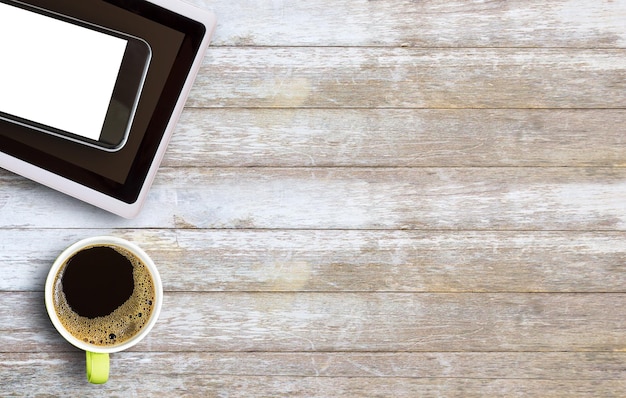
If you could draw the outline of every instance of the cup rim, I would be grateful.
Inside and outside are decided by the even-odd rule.
[[[112,353],[125,350],[140,342],[151,330],[157,321],[160,314],[163,298],[163,293],[162,282],[158,271],[152,259],[137,245],[125,239],[119,237],[103,235],[85,238],[74,243],[65,249],[54,261],[48,273],[45,285],[45,303],[48,315],[54,326],[64,339],[74,346],[83,350],[98,353]],[[56,313],[53,300],[54,284],[57,273],[66,260],[79,251],[86,247],[97,245],[108,245],[118,245],[119,246],[128,250],[138,257],[147,267],[154,281],[155,293],[155,299],[154,308],[150,318],[142,330],[130,339],[118,345],[107,347],[99,346],[85,342],[73,336],[62,324]]]

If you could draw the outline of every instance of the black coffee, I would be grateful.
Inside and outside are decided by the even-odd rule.
[[[152,314],[155,290],[149,270],[144,263],[131,253],[119,246],[94,246],[83,249],[68,259],[56,275],[54,291],[54,303],[57,314],[61,322],[70,333],[79,339],[92,344],[107,346],[119,344],[131,338],[143,328]]]
[[[92,319],[98,317],[102,317],[110,314],[130,298],[134,290],[133,263],[125,256],[111,247],[92,247],[76,254],[67,262],[62,279],[62,289],[68,304],[78,315]]]

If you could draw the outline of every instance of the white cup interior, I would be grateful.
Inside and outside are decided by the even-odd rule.
[[[60,334],[71,344],[83,350],[98,353],[110,353],[122,351],[133,346],[143,339],[150,331],[156,322],[159,316],[163,299],[163,291],[160,276],[153,261],[143,250],[133,243],[121,238],[109,236],[98,236],[87,238],[75,243],[67,248],[57,257],[50,270],[47,277],[45,287],[45,303],[48,314],[53,324]],[[134,336],[130,339],[117,345],[108,347],[100,346],[85,342],[73,336],[70,332],[65,329],[56,312],[53,299],[55,278],[60,269],[69,258],[82,249],[94,245],[113,245],[121,247],[129,251],[138,257],[147,267],[150,272],[154,282],[155,294],[155,298],[154,307],[149,320],[143,328]]]

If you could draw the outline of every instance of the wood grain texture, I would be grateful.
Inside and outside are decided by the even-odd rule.
[[[236,396],[246,396],[252,389],[260,395],[283,396],[291,395],[318,396],[387,396],[381,388],[388,388],[399,396],[478,396],[485,392],[550,396],[593,396],[597,394],[607,397],[615,397],[624,387],[624,354],[618,353],[402,353],[378,354],[374,353],[177,353],[176,360],[170,353],[128,352],[112,355],[112,368],[115,372],[109,384],[90,388],[83,385],[81,360],[85,354],[73,351],[50,354],[0,353],[0,394],[7,396],[35,395],[39,391],[23,381],[29,381],[35,373],[41,381],[38,387],[52,395],[67,395],[96,396],[100,395],[149,396],[163,395],[192,396],[210,394]],[[557,386],[559,391],[542,391]]]
[[[189,107],[298,108],[568,108],[624,108],[626,104],[626,49],[466,49],[363,48],[359,47],[339,48],[318,47],[310,48],[235,48],[214,48],[209,52],[187,103]]]
[[[365,378],[316,378],[281,376],[270,377],[258,376],[206,376],[197,371],[193,376],[189,375],[147,373],[147,379],[151,381],[146,384],[140,374],[132,378],[127,375],[122,375],[111,379],[111,383],[102,387],[90,386],[77,387],[81,380],[75,380],[76,384],[60,385],[47,380],[40,383],[53,396],[60,396],[76,394],[86,397],[99,397],[103,394],[131,397],[160,396],[193,397],[208,395],[235,397],[249,397],[251,391],[261,396],[284,397],[302,396],[327,397],[385,397],[392,391],[396,397],[482,397],[486,394],[493,395],[520,396],[567,397],[596,397],[599,393],[604,397],[620,397],[626,383],[616,380],[583,381],[474,379],[441,379],[383,378],[379,379]],[[30,393],[34,394],[35,390],[21,384],[22,388],[10,390],[7,396],[19,396]],[[152,383],[157,377],[160,382]]]
[[[164,352],[212,351],[323,352],[451,352],[462,351],[479,352],[624,351],[626,347],[626,293],[574,294],[422,293],[255,293],[241,292],[231,293],[171,292],[165,294],[163,308],[159,321],[147,337],[130,350]],[[69,345],[54,329],[45,312],[42,292],[3,292],[0,310],[0,324],[11,324],[11,333],[0,335],[0,344],[5,352],[65,351]]]
[[[281,0],[264,1],[248,0],[233,2],[214,0],[188,0],[195,5],[212,10],[218,15],[219,25],[214,44],[220,46],[384,46],[453,47],[626,47],[626,37],[623,24],[626,13],[626,3],[621,0],[588,2],[584,0],[528,1],[459,1],[428,0],[418,1],[384,0],[372,1],[356,0],[292,2]]]
[[[133,220],[121,219],[2,170],[0,177],[0,396],[4,396],[433,397],[626,397],[626,138],[626,0],[588,1],[379,0],[375,1],[187,0],[217,13],[219,24],[184,113],[141,216]],[[165,301],[161,318],[149,336],[131,350],[112,355],[111,381],[102,387],[86,384],[83,353],[69,345],[54,329],[44,309],[43,284],[51,262],[65,247],[84,237],[104,234],[121,236],[139,244],[157,263],[165,286]]]
[[[126,351],[112,356],[112,365],[120,374],[117,379],[125,376],[136,377],[145,373],[169,377],[174,376],[190,378],[199,374],[206,376],[283,376],[339,378],[355,377],[388,378],[439,378],[443,377],[475,379],[543,379],[547,376],[557,380],[579,381],[588,380],[623,380],[626,370],[624,363],[625,352],[588,352],[582,353],[552,352],[489,352],[485,353],[451,352],[397,352],[387,353],[365,352],[339,353],[281,352],[178,352],[178,359],[169,353],[141,351]],[[4,353],[0,354],[0,374],[3,380],[17,382],[29,372],[18,366],[13,373],[10,365],[29,363],[37,367],[36,371],[58,376],[54,369],[59,362],[79,373],[82,367],[78,360],[84,354],[78,350],[71,350],[54,353]]]
[[[326,167],[451,167],[512,166],[519,167],[626,166],[626,140],[623,127],[626,123],[626,111],[622,109],[562,110],[496,109],[225,109],[189,108],[185,111],[167,152],[163,165],[177,167],[193,165],[205,167],[301,167],[305,166]]]
[[[42,291],[48,270],[55,258],[64,248],[86,236],[112,234],[136,242],[153,258],[159,268],[166,291],[171,292],[392,292],[435,293],[439,292],[566,293],[626,293],[626,275],[622,267],[626,260],[626,234],[619,232],[541,232],[447,231],[283,230],[119,230],[76,229],[71,231],[23,229],[19,230],[0,230],[0,240],[3,244],[0,253],[0,291]],[[34,241],[40,241],[39,245],[28,245]]]
[[[2,226],[12,228],[88,228],[95,225],[105,228],[202,228],[329,229],[544,230],[624,230],[626,223],[626,168],[277,168],[189,168],[161,168],[142,215],[134,220],[123,220],[14,176],[4,173],[2,178],[10,183],[0,185],[0,197],[6,198],[2,207]],[[74,217],[77,209],[81,210],[81,219]]]

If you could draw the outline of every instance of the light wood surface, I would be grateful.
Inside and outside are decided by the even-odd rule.
[[[622,397],[626,395],[626,16],[625,0],[485,1],[376,1],[192,0],[193,4],[216,12],[220,24],[143,212],[134,220],[122,219],[2,170],[0,176],[0,396],[433,397]],[[66,343],[49,322],[43,303],[43,282],[56,255],[80,238],[103,234],[119,235],[140,245],[157,263],[165,288],[164,311],[149,337],[130,350],[112,355],[110,380],[105,386],[89,386],[84,377],[84,354]]]

